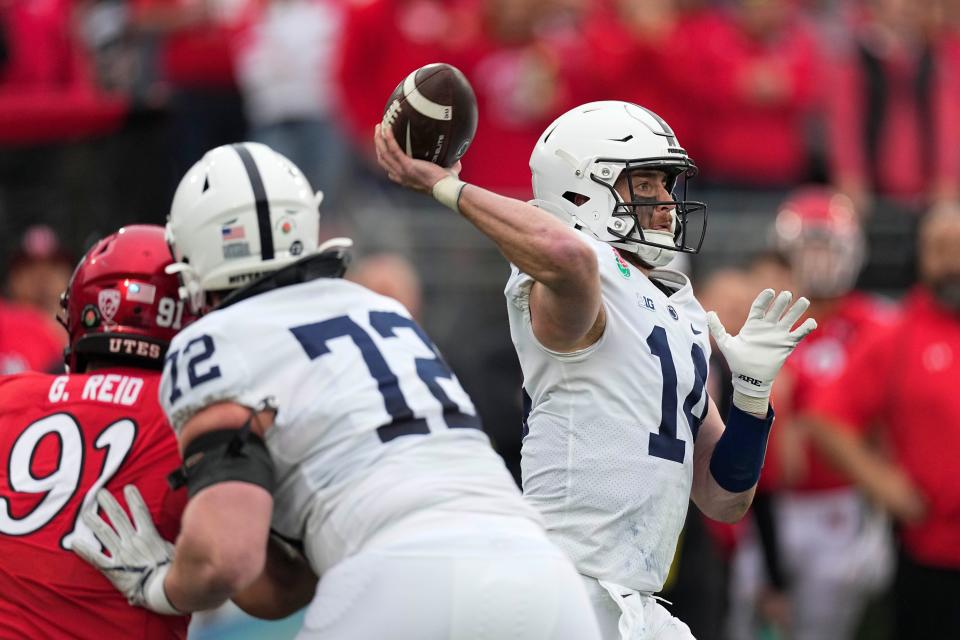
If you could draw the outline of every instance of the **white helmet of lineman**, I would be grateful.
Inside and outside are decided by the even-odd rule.
[[[207,152],[186,174],[177,188],[165,230],[175,261],[167,271],[179,273],[183,284],[181,295],[189,300],[191,308],[197,313],[205,308],[206,292],[235,289],[318,251],[320,191],[314,192],[300,169],[285,157],[264,144],[245,142],[217,147]]]
[[[544,131],[533,150],[530,162],[535,203],[575,227],[622,250],[634,253],[651,267],[662,267],[669,263],[677,251],[692,253],[699,251],[706,225],[706,204],[686,200],[686,180],[696,175],[697,169],[666,122],[656,114],[638,105],[620,101],[601,101],[581,105],[560,116]],[[665,202],[634,196],[632,181],[626,180],[631,198],[625,201],[614,188],[619,178],[635,170],[659,170],[667,173],[672,201]],[[643,211],[652,212],[655,206],[671,205],[673,218],[672,231],[644,229],[641,222]],[[703,214],[697,237],[688,239],[688,222],[694,214]]]

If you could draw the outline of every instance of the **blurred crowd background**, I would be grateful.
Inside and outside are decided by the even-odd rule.
[[[437,342],[475,400],[495,445],[515,474],[519,472],[521,378],[508,333],[502,290],[509,268],[491,243],[449,211],[389,184],[372,161],[372,131],[393,88],[413,69],[436,60],[458,65],[473,83],[481,110],[477,137],[463,161],[463,179],[515,197],[530,198],[529,153],[546,124],[571,106],[601,98],[641,103],[664,117],[701,170],[690,194],[709,205],[709,226],[702,253],[682,262],[707,307],[722,311],[728,328],[738,324],[759,288],[796,286],[797,269],[774,222],[801,187],[842,208],[863,237],[842,239],[838,253],[855,255],[849,285],[895,304],[917,281],[917,231],[923,218],[956,215],[960,196],[960,0],[0,0],[0,262],[7,301],[0,309],[0,372],[56,368],[65,337],[52,321],[73,264],[94,240],[129,222],[164,223],[175,185],[184,171],[210,147],[240,140],[262,141],[291,158],[324,193],[322,236],[353,236],[358,254],[351,277],[403,300]],[[744,550],[756,536],[754,518],[735,528],[715,526],[692,510],[666,594],[699,638],[802,637],[792,630],[790,568],[777,560],[778,541],[762,544],[769,579],[751,582],[740,576]],[[891,578],[878,578],[861,602],[832,604],[850,611],[851,637],[890,639]],[[280,637],[294,628],[238,627],[230,614],[199,620],[195,637]],[[789,456],[767,473],[765,492],[774,500],[803,484],[804,464],[792,467]],[[872,300],[861,308],[868,324],[890,311]],[[960,532],[960,505],[951,505],[954,527]],[[941,252],[960,256],[960,238]],[[841,367],[827,357],[823,376]],[[777,426],[790,422],[788,408]],[[719,382],[713,396],[724,401]]]

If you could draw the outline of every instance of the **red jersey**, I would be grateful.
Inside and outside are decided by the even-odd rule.
[[[53,321],[31,308],[0,301],[0,375],[18,373],[29,370],[38,371],[63,370],[63,349],[66,343],[66,334],[55,325]]]
[[[0,638],[170,639],[186,637],[189,617],[163,616],[129,604],[103,575],[69,550],[73,539],[81,536],[97,543],[78,516],[82,505],[94,504],[96,491],[105,485],[125,505],[121,489],[132,482],[140,490],[162,537],[174,541],[186,499],[185,491],[171,492],[165,476],[180,463],[175,437],[157,401],[160,373],[120,368],[75,375],[22,374],[0,378],[0,594]]]
[[[819,325],[818,329],[801,342],[787,360],[784,367],[792,381],[789,397],[780,399],[789,405],[788,416],[795,417],[806,412],[815,398],[833,388],[846,368],[850,352],[857,342],[881,327],[890,325],[895,316],[892,308],[864,294],[853,293],[846,296],[839,302],[834,314]],[[826,490],[850,485],[850,479],[832,466],[811,442],[804,439],[805,475],[798,483],[790,486],[790,490],[809,491]],[[771,431],[771,443],[767,452],[775,454],[779,450],[775,442],[779,429]]]
[[[905,301],[902,314],[890,325],[876,330],[852,350],[846,370],[834,383],[823,388],[810,402],[810,413],[860,435],[876,423],[885,430],[895,461],[909,476],[926,500],[928,509],[925,520],[915,525],[904,525],[901,530],[904,547],[916,561],[936,566],[960,568],[960,459],[960,394],[956,390],[956,382],[960,377],[960,317],[941,308],[923,288],[917,288]]]

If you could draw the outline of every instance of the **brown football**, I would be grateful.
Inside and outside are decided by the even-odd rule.
[[[433,63],[413,71],[400,83],[388,99],[383,116],[383,126],[390,126],[399,145],[411,157],[429,161],[445,167],[451,166],[461,158],[467,150],[476,132],[478,115],[476,97],[470,84],[462,72],[449,64]]]

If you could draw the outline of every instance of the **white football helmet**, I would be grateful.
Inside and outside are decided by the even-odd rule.
[[[622,250],[634,253],[652,267],[662,267],[669,263],[677,251],[695,253],[700,250],[706,226],[706,204],[686,200],[686,180],[696,175],[698,169],[677,141],[675,134],[662,118],[641,106],[621,101],[601,101],[584,104],[563,114],[548,127],[537,142],[530,159],[533,191],[537,204],[575,227]],[[632,198],[626,202],[614,188],[620,176],[635,170],[658,170],[666,172],[670,179],[668,185],[673,201],[664,202],[633,196],[633,182],[627,181]],[[672,231],[642,229],[640,213],[664,205],[671,205],[673,217]],[[702,214],[698,233],[688,241],[689,224],[694,214]]]
[[[317,251],[322,193],[313,191],[303,173],[290,160],[263,144],[245,142],[217,147],[207,152],[186,174],[176,190],[166,227],[167,237],[175,261],[167,271],[179,273],[182,281],[181,296],[189,300],[191,308],[197,313],[206,308],[206,292],[236,289]]]

